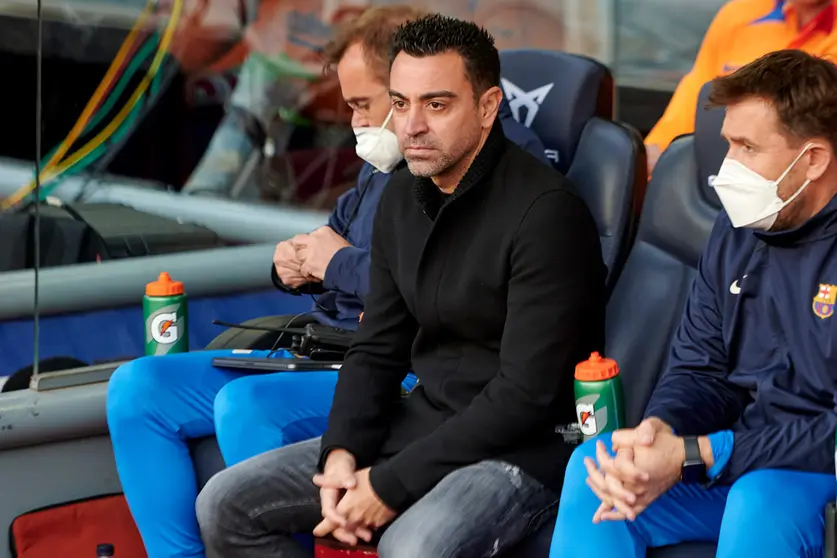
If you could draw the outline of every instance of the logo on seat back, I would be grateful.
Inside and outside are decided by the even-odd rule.
[[[835,304],[837,301],[837,286],[829,284],[820,284],[818,291],[813,300],[812,307],[815,315],[822,319],[828,318],[833,315]]]
[[[519,87],[505,78],[501,78],[502,85],[509,102],[514,118],[525,126],[530,127],[534,120],[538,112],[540,107],[548,94],[554,86],[553,82],[530,91],[524,91]],[[521,109],[526,108],[525,120],[522,118]]]

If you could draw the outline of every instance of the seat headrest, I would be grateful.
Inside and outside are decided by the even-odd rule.
[[[695,152],[695,136],[689,135],[675,139],[663,153],[654,169],[643,206],[637,241],[647,243],[693,267],[701,254],[720,207],[713,189],[707,186],[695,187],[694,178],[698,173]]]
[[[547,156],[558,170],[566,173],[571,164],[584,127],[590,119],[597,116],[610,121],[613,116],[613,79],[607,67],[591,59],[562,52],[523,49],[501,51],[502,86],[516,120],[528,127],[538,136],[546,148]]]
[[[701,89],[698,100],[695,117],[694,153],[697,169],[697,178],[700,189],[708,189],[707,198],[715,207],[720,207],[720,202],[714,190],[709,185],[710,178],[716,175],[728,151],[728,144],[721,135],[721,131],[725,112],[724,108],[708,108],[708,99],[711,88],[711,83],[707,83]]]

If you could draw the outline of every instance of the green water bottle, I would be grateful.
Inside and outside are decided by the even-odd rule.
[[[147,284],[146,291],[143,301],[143,311],[145,327],[145,355],[152,356],[188,352],[187,305],[187,298],[184,291],[183,283],[179,281],[173,281],[167,272],[161,272],[158,280]]]
[[[578,364],[575,373],[574,391],[575,395],[577,420],[585,441],[601,434],[622,428],[625,424],[623,391],[617,363],[611,359],[603,358],[598,352],[594,352],[589,359]]]

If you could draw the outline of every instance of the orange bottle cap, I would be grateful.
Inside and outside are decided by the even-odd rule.
[[[157,281],[152,282],[147,284],[146,289],[146,296],[156,296],[160,297],[169,296],[180,295],[184,293],[184,286],[182,282],[172,280],[168,272],[161,272]]]
[[[577,364],[575,372],[575,379],[581,381],[600,381],[610,379],[618,375],[619,371],[617,363],[612,359],[602,357],[598,352],[593,352],[590,359]]]

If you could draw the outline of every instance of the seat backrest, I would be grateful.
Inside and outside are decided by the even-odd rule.
[[[645,149],[640,135],[635,130],[594,116],[585,126],[574,159],[567,175],[576,188],[590,210],[597,225],[602,249],[603,260],[607,267],[607,293],[611,293],[623,269],[635,237],[639,212],[638,204],[645,194],[647,179]]]
[[[598,227],[605,263],[608,267],[608,293],[618,277],[628,253],[634,236],[638,202],[644,193],[647,179],[645,153],[641,138],[634,130],[611,121],[613,113],[613,79],[608,69],[596,61],[580,56],[561,52],[530,50],[501,51],[502,84],[515,118],[532,129],[545,145],[547,156],[558,170],[567,175],[576,187],[593,215]]]
[[[525,49],[500,51],[502,75],[502,86],[516,120],[528,127],[540,138],[546,149],[546,155],[563,174],[568,172],[586,123],[595,116],[609,120],[613,117],[614,89],[613,78],[606,66],[589,58],[562,52]]]
[[[721,108],[708,108],[708,99],[712,84],[708,83],[701,88],[697,106],[695,122],[695,155],[697,164],[698,182],[703,188],[709,186],[710,179],[714,177],[719,169],[728,150],[728,143],[720,136],[725,110]],[[713,188],[708,188],[707,198],[714,204],[720,206],[720,202]]]
[[[720,208],[718,198],[707,184],[707,177],[718,170],[717,154],[721,148],[708,146],[713,142],[722,144],[718,114],[709,114],[699,107],[697,118],[711,117],[716,125],[696,126],[697,133],[677,138],[663,154],[655,168],[643,206],[636,241],[607,307],[606,342],[607,355],[617,361],[621,369],[626,401],[626,417],[629,427],[641,421],[649,397],[668,361],[670,343],[680,322],[683,309],[695,275],[698,261]],[[717,155],[699,157],[708,151]]]

